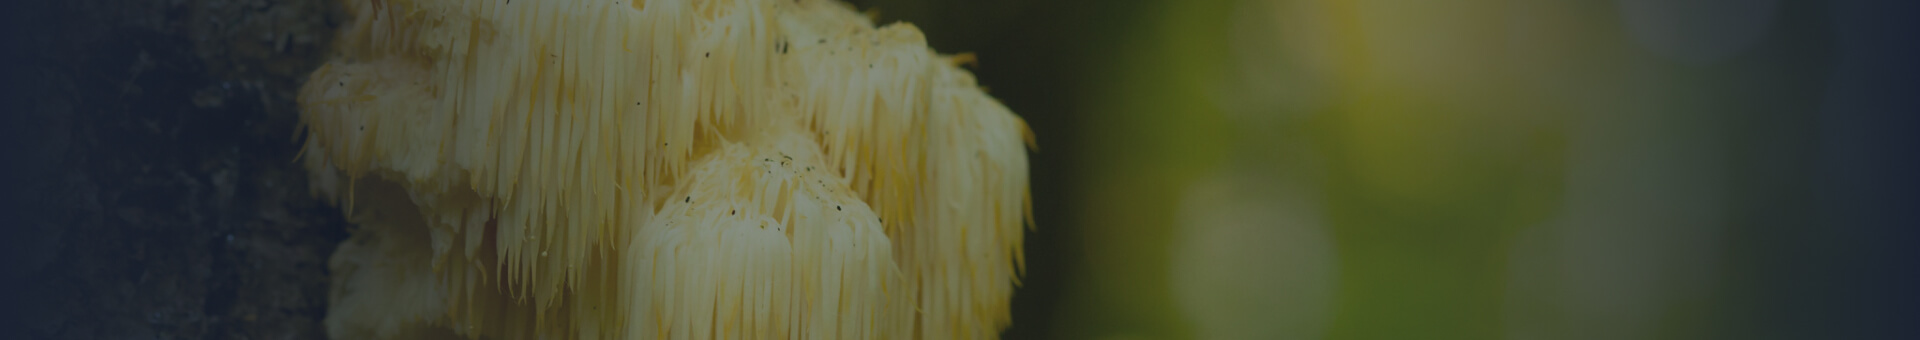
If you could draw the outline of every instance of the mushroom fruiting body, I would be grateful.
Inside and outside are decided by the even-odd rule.
[[[844,4],[830,1],[716,0],[617,1],[613,0],[347,0],[356,19],[340,31],[337,57],[314,72],[299,94],[306,133],[303,155],[316,194],[338,203],[358,227],[332,258],[334,281],[326,328],[333,338],[412,338],[442,336],[517,338],[993,338],[1009,323],[1008,304],[1020,268],[1022,225],[1031,225],[1026,153],[1033,140],[1023,121],[979,89],[971,75],[928,48],[918,29],[904,23],[878,27]]]

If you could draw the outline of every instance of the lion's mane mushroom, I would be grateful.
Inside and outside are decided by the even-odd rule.
[[[1026,153],[1033,140],[1023,121],[980,90],[971,75],[953,65],[959,58],[935,55],[911,24],[876,26],[841,2],[808,0],[346,0],[356,19],[341,30],[334,59],[313,73],[299,95],[306,134],[303,155],[316,194],[338,203],[357,227],[331,260],[334,277],[327,331],[334,338],[413,338],[439,336],[515,338],[993,338],[1009,323],[1008,302],[1019,271],[1022,225],[1031,225]]]

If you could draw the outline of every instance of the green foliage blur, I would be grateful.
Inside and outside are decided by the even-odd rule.
[[[1825,60],[1823,6],[1786,2],[1253,0],[1137,1],[854,1],[860,9],[878,8],[883,22],[908,21],[920,26],[942,53],[976,52],[982,85],[1032,124],[1041,142],[1034,159],[1037,230],[1028,237],[1029,266],[1007,338],[1100,339],[1637,339],[1741,337],[1746,307],[1770,286],[1739,279],[1759,276],[1765,265],[1740,243],[1748,229],[1808,222],[1808,185],[1780,181],[1807,172],[1812,123]]]

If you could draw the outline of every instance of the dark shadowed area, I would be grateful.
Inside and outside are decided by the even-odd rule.
[[[5,113],[0,123],[3,150],[4,236],[0,236],[0,280],[5,280],[0,339],[306,339],[325,338],[319,320],[324,316],[327,292],[326,258],[345,235],[338,213],[307,195],[306,175],[296,162],[294,89],[319,60],[339,14],[329,1],[110,1],[9,1],[4,11]]]

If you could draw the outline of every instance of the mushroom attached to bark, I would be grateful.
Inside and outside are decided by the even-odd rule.
[[[845,5],[833,1],[715,0],[498,0],[346,0],[356,19],[341,30],[337,56],[311,76],[300,97],[307,138],[302,152],[316,193],[339,203],[358,227],[333,257],[334,285],[326,328],[334,338],[413,338],[430,335],[514,338],[993,338],[1009,323],[1008,302],[1020,268],[1022,225],[1030,225],[1026,153],[1033,140],[1023,121],[980,90],[970,74],[928,49],[918,29],[904,23],[877,27]]]

